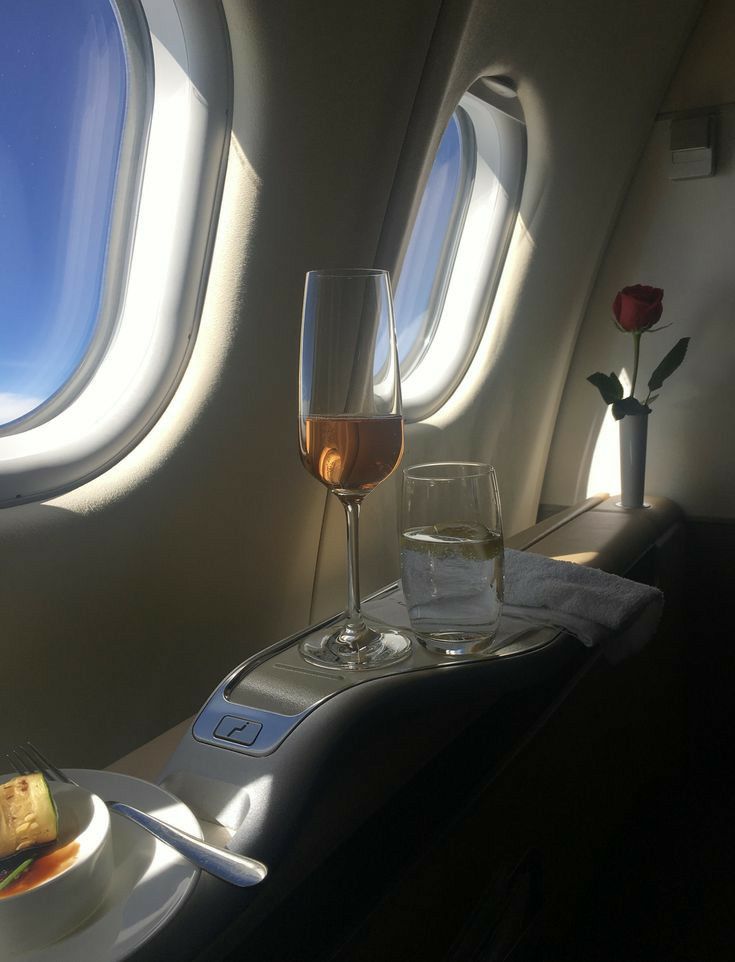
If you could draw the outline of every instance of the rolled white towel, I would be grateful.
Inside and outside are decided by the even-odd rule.
[[[505,599],[504,612],[508,615],[563,628],[590,647],[603,643],[612,661],[643,647],[655,632],[663,609],[663,594],[659,589],[586,566],[548,558],[528,552],[505,549]]]

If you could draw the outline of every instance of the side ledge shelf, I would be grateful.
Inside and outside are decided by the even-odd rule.
[[[665,532],[683,520],[682,511],[671,501],[663,497],[647,496],[651,507],[643,509],[627,509],[619,507],[614,499],[603,494],[592,497],[508,538],[507,546],[520,550],[529,550],[546,556],[588,565],[624,576]],[[183,721],[151,741],[112,763],[110,770],[154,781],[193,721],[193,717]]]

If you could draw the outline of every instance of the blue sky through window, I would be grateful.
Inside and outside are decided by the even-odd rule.
[[[117,19],[109,0],[0,0],[0,425],[27,414],[62,387],[78,367],[90,343],[98,320],[127,94],[127,72],[124,48]]]
[[[429,331],[432,319],[429,315],[432,305],[432,295],[447,237],[456,198],[461,185],[462,170],[461,163],[461,133],[457,117],[453,114],[443,136],[425,189],[395,292],[394,303],[399,358],[402,363]]]

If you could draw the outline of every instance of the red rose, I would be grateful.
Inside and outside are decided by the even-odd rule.
[[[632,333],[640,333],[648,330],[656,324],[662,315],[663,307],[663,290],[645,285],[635,285],[623,288],[617,295],[613,304],[613,311],[618,325],[621,330]]]

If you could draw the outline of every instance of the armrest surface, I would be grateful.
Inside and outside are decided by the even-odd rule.
[[[528,550],[550,557],[588,565],[614,573],[624,575],[660,536],[683,517],[680,509],[667,498],[649,496],[650,509],[628,509],[619,507],[614,498],[598,495],[554,515],[531,527],[507,538],[507,546],[520,550]],[[188,728],[194,722],[191,717],[110,765],[110,770],[154,781]]]

